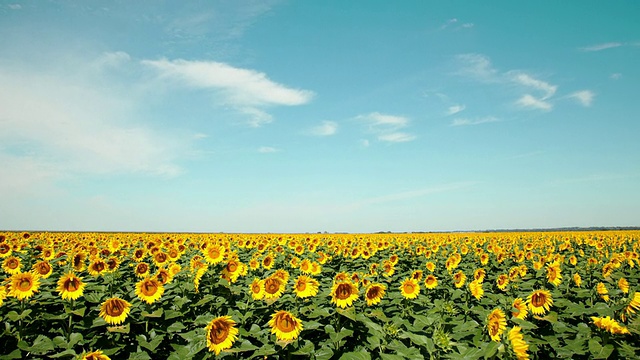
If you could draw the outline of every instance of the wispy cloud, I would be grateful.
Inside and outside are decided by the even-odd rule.
[[[610,78],[616,80],[620,79],[622,76],[622,74],[620,73],[614,73],[610,75]]]
[[[197,133],[193,135],[193,138],[196,139],[202,139],[210,137],[207,134],[203,133]]]
[[[573,93],[569,95],[569,97],[574,99],[584,106],[587,107],[591,106],[592,103],[595,97],[595,95],[592,91],[588,90],[581,90],[583,91],[578,91]]]
[[[398,131],[399,130],[408,126],[409,122],[408,118],[402,116],[383,114],[376,112],[357,116],[356,120],[360,121],[366,124],[368,127],[369,132],[376,133],[379,141],[392,142],[408,142],[416,139],[416,135]]]
[[[451,126],[462,126],[477,125],[487,123],[497,122],[500,120],[497,118],[492,116],[488,116],[486,117],[478,118],[474,119],[462,118],[457,118],[452,121],[450,125]]]
[[[314,127],[309,130],[309,134],[316,136],[329,136],[333,135],[337,132],[338,126],[337,122],[331,121],[324,121],[319,125],[315,127]]]
[[[526,94],[516,101],[516,104],[522,108],[533,109],[548,111],[552,110],[553,107],[551,103],[545,101],[537,98],[529,94]]]
[[[607,42],[609,43],[604,43],[592,45],[580,48],[580,50],[587,52],[594,52],[619,47],[624,45],[623,43],[617,42]]]
[[[540,100],[545,100],[551,97],[556,93],[557,89],[557,85],[552,85],[544,81],[537,79],[530,75],[525,73],[511,71],[509,75],[512,81],[519,84],[524,86],[533,88],[542,92],[543,94]]]
[[[450,106],[447,111],[447,116],[450,116],[458,113],[464,110],[465,110],[466,106],[464,105],[452,105],[454,106]]]
[[[275,153],[281,151],[278,149],[273,147],[263,146],[259,148],[258,147],[258,152],[261,153]]]
[[[394,133],[389,133],[380,135],[378,136],[378,140],[388,142],[392,142],[396,143],[401,142],[405,142],[412,141],[416,139],[416,136],[412,134],[401,132],[392,132]]]
[[[474,27],[474,24],[469,22],[458,25],[459,21],[457,18],[452,18],[448,20],[440,27],[440,30],[444,30],[448,28],[452,28],[455,30],[464,29],[468,29]]]
[[[257,126],[270,122],[271,118],[261,108],[275,105],[292,106],[308,103],[314,95],[311,91],[290,88],[271,80],[263,73],[253,70],[234,67],[225,63],[210,61],[192,61],[180,59],[175,60],[161,59],[159,60],[142,60],[142,64],[157,71],[160,78],[173,82],[178,85],[194,88],[211,90],[219,94],[224,104],[234,106],[244,113],[251,115],[253,120],[251,124]]]
[[[471,77],[481,81],[492,82],[499,80],[495,77],[500,73],[493,67],[489,58],[485,55],[474,53],[470,53],[468,54],[461,54],[456,56],[455,58],[459,65],[459,68],[457,72],[458,75]]]
[[[14,10],[18,10],[22,9],[22,6],[19,4],[13,3],[15,4],[10,4],[8,5],[9,9]]]

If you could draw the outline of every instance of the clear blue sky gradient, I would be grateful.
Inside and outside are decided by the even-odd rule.
[[[638,114],[640,87],[640,1],[537,1],[533,2],[417,1],[2,1],[0,10],[0,229],[118,231],[270,232],[315,232],[432,231],[585,226],[640,226],[640,125]]]

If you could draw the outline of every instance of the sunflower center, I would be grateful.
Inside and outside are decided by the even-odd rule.
[[[5,254],[9,252],[10,251],[10,247],[6,244],[1,244],[0,247],[0,254]]]
[[[227,264],[227,270],[232,273],[236,271],[238,268],[238,264],[235,262],[229,262],[231,263]]]
[[[120,316],[124,311],[125,310],[125,306],[124,305],[120,300],[114,299],[107,304],[106,308],[106,312],[109,316],[116,317]]]
[[[70,292],[74,292],[78,290],[80,285],[80,283],[78,279],[76,278],[70,278],[65,281],[64,286],[65,290]]]
[[[307,286],[306,282],[304,281],[299,281],[296,285],[296,289],[301,292],[305,290]]]
[[[252,288],[253,293],[258,294],[260,293],[261,289],[259,284],[254,284],[253,283]]]
[[[270,294],[274,294],[277,293],[280,287],[279,281],[275,279],[267,279],[265,283],[265,291]]]
[[[137,267],[137,273],[139,274],[143,274],[147,272],[148,271],[148,267],[147,264],[139,264]]]
[[[150,281],[145,281],[147,282],[144,282],[141,288],[141,292],[145,295],[148,296],[152,296],[158,291],[158,287],[157,286],[154,282]]]
[[[31,279],[26,278],[22,278],[19,283],[18,286],[18,288],[22,291],[26,291],[30,290],[32,286],[32,282]]]
[[[210,341],[215,344],[219,344],[223,342],[228,338],[229,332],[229,327],[225,325],[227,324],[218,323],[213,327],[209,337]]]
[[[98,272],[99,272],[103,271],[105,266],[104,263],[100,262],[98,262],[94,264],[93,269]]]
[[[336,297],[341,300],[344,300],[350,297],[352,293],[352,290],[350,284],[344,283],[340,284],[339,284],[336,290]]]
[[[264,259],[263,264],[266,267],[270,266],[272,262],[272,259],[269,257],[268,257]]]
[[[15,269],[19,266],[19,262],[17,260],[13,259],[9,259],[9,261],[7,263],[7,267],[11,269]]]
[[[376,287],[371,287],[367,293],[367,295],[366,295],[368,299],[374,299],[378,297],[379,297],[380,292],[380,288]]]
[[[413,293],[415,291],[415,287],[413,283],[409,282],[404,285],[404,289],[406,293]]]
[[[546,300],[546,296],[543,294],[533,294],[531,301],[532,305],[536,307],[540,307],[544,305]]]
[[[288,332],[286,333],[293,331],[295,328],[296,323],[286,314],[281,316],[276,319],[276,326],[279,330],[283,332]]]

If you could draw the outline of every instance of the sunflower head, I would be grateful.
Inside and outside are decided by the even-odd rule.
[[[492,340],[500,343],[500,338],[501,334],[505,331],[507,323],[506,322],[506,317],[504,313],[501,309],[495,309],[487,316],[487,329]]]
[[[81,278],[77,276],[71,271],[70,271],[59,279],[57,283],[58,286],[57,289],[63,299],[75,300],[83,295],[83,290],[86,285]]]
[[[222,351],[231,348],[238,334],[238,330],[236,327],[236,322],[229,316],[223,316],[214,319],[206,326],[206,339],[208,348],[217,355]]]
[[[87,353],[82,356],[82,360],[109,360],[111,359],[100,350],[99,350]]]
[[[381,300],[385,293],[386,289],[386,285],[376,283],[372,283],[366,288],[365,293],[365,299],[368,306],[376,305],[381,302]]]
[[[21,272],[21,266],[22,266],[21,262],[19,258],[14,256],[9,256],[3,261],[3,265],[2,266],[4,271],[9,274],[15,274]]]
[[[257,278],[255,278],[250,286],[250,291],[253,299],[256,300],[260,300],[265,297],[264,296],[265,294],[264,281]]]
[[[33,266],[32,270],[36,273],[43,279],[45,279],[49,277],[52,273],[53,269],[49,262],[45,260],[42,260],[33,265]]]
[[[34,295],[35,292],[37,292],[40,284],[39,279],[37,275],[30,272],[24,273],[20,272],[12,275],[9,279],[9,287],[10,285],[9,295],[17,298],[20,300],[27,299]]]
[[[336,304],[337,307],[345,308],[352,305],[355,300],[359,297],[359,291],[357,285],[356,285],[349,281],[342,282],[335,282],[332,288],[331,294],[332,298],[332,303]]]
[[[150,304],[160,299],[164,292],[164,287],[162,283],[155,277],[146,277],[138,282],[136,285],[135,294],[143,301]]]
[[[100,315],[108,324],[117,325],[123,323],[127,317],[129,313],[131,308],[131,304],[125,300],[121,299],[117,297],[113,297],[104,301],[101,306]]]
[[[402,296],[408,299],[415,299],[418,295],[420,291],[420,286],[417,280],[410,278],[404,280],[400,286],[400,288]],[[428,275],[431,276],[433,275]]]
[[[297,339],[300,333],[303,329],[303,326],[301,320],[297,318],[291,313],[286,311],[281,310],[273,314],[269,324],[272,328],[271,333],[276,335],[277,339],[281,341],[288,341]]]
[[[438,284],[438,280],[437,279],[434,275],[430,274],[425,277],[424,285],[425,284],[426,289],[432,289],[436,288]]]
[[[531,312],[535,315],[544,315],[550,308],[553,304],[552,294],[547,290],[535,290],[528,296],[527,300],[527,304]]]
[[[317,294],[319,285],[318,281],[308,276],[304,275],[300,275],[295,281],[294,290],[297,297],[303,298],[315,296]]]

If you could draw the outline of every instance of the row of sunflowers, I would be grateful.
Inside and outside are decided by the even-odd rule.
[[[640,237],[639,231],[594,232],[446,233],[422,234],[200,234],[0,232],[0,314],[5,324],[0,336],[0,359],[38,358],[123,359],[278,358],[297,356],[318,359],[363,359],[440,358],[463,359],[496,358],[528,359],[543,358],[636,358],[640,356],[640,302],[638,249]]]

